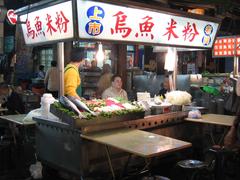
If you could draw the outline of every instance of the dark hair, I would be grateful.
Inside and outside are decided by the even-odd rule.
[[[120,77],[122,80],[122,77],[120,75],[116,74],[117,75],[113,75],[111,78],[111,82],[112,82],[116,79],[114,78]]]
[[[51,61],[51,65],[52,67],[56,67],[57,65],[57,61]]]
[[[44,65],[40,65],[39,68],[39,70],[44,70]]]
[[[84,58],[84,49],[73,49],[71,52],[71,61],[74,62],[81,62]]]

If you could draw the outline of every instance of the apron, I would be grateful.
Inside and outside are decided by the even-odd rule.
[[[80,85],[77,87],[76,92],[80,98],[82,95],[82,87],[80,82]],[[69,67],[65,69],[64,72],[64,73],[68,70],[74,67]]]

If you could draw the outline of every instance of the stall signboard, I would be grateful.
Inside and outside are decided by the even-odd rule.
[[[232,36],[230,37],[217,37],[215,43],[214,42],[213,53],[213,57],[227,57],[240,56],[240,36]]]
[[[69,1],[62,3],[45,8],[26,14],[20,16],[20,20],[24,36],[25,42],[27,45],[31,44],[44,43],[54,41],[60,41],[72,38],[74,37],[73,24],[73,20],[72,1]]]
[[[177,16],[164,13],[157,12],[121,6],[91,1],[81,0],[77,0],[78,30],[79,34],[79,38],[88,39],[120,41],[135,42],[157,44],[171,45],[195,47],[206,48],[211,48],[213,44],[219,25],[218,23],[190,18]]]
[[[13,9],[9,9],[7,12],[7,16],[8,20],[11,25],[16,25],[17,21],[17,15],[16,15],[14,10]]]

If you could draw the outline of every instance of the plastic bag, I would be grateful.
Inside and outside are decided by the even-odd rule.
[[[198,110],[191,110],[190,112],[189,110],[188,117],[188,118],[199,119],[201,118],[201,112]]]
[[[44,116],[43,112],[41,108],[37,108],[39,109],[35,109],[29,112],[25,118],[24,117],[23,122],[27,122],[32,121],[32,117]],[[59,118],[57,117],[51,113],[48,114],[48,119],[54,120],[55,121],[59,121]]]
[[[35,179],[41,179],[42,177],[42,166],[41,162],[37,161],[36,164],[32,164],[29,169],[30,172],[32,177]]]

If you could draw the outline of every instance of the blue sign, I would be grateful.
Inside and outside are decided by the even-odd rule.
[[[97,6],[94,6],[90,7],[87,11],[87,17],[91,20],[86,24],[85,29],[88,34],[92,36],[96,36],[102,33],[103,31],[103,26],[101,22],[102,19],[104,18],[105,14],[104,10],[101,7]]]

